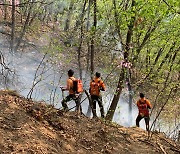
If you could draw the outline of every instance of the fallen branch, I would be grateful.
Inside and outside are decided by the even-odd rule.
[[[147,140],[137,139],[140,141],[144,143],[147,143],[149,146],[149,144],[154,147],[156,146],[154,145],[150,142]]]
[[[180,152],[180,150],[177,150],[179,149],[175,146],[177,145],[174,145],[164,138],[158,135],[157,135],[159,138],[165,141],[171,146],[170,149],[172,149],[175,151],[175,150],[179,152]],[[174,148],[172,148],[172,147],[173,147]]]
[[[157,141],[157,144],[161,150],[164,154],[167,154],[163,148],[163,146],[159,143]]]
[[[169,148],[173,151],[177,151],[176,152],[180,153],[180,150],[172,148],[172,147]]]

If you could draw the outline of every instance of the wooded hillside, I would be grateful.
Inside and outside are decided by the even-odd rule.
[[[111,94],[112,98],[109,103],[109,107],[106,116],[106,120],[112,121],[123,91],[127,88],[128,94],[129,113],[131,114],[133,104],[136,100],[140,92],[145,93],[149,100],[151,100],[153,107],[151,114],[153,120],[151,130],[160,130],[165,127],[169,129],[169,136],[175,133],[174,139],[177,140],[180,124],[180,92],[179,88],[180,74],[180,37],[179,39],[180,31],[180,1],[176,0],[78,0],[44,0],[40,1],[34,0],[3,0],[0,4],[0,32],[1,38],[4,42],[0,44],[1,46],[0,58],[1,70],[0,74],[1,82],[1,89],[10,89],[14,84],[18,91],[22,91],[15,82],[15,78],[18,78],[17,70],[14,65],[15,54],[19,54],[35,50],[44,54],[44,55],[34,74],[34,80],[27,96],[30,99],[34,93],[33,89],[46,78],[44,74],[53,68],[46,71],[42,64],[51,64],[57,67],[53,74],[60,73],[61,78],[70,68],[74,69],[79,78],[85,83],[89,83],[90,78],[98,71],[101,73],[109,90],[107,95]],[[47,83],[52,86],[56,86],[54,93],[61,82],[59,79],[58,84],[52,83]],[[11,55],[12,59],[7,62],[7,54]],[[89,86],[84,89],[88,90]]]

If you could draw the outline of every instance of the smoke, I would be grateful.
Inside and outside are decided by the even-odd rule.
[[[36,85],[32,94],[32,97],[34,100],[41,101],[43,100],[51,104],[55,105],[56,108],[61,108],[61,103],[60,103],[63,98],[62,93],[59,86],[65,86],[66,84],[67,75],[61,72],[61,66],[53,65],[45,61],[43,61],[37,72],[38,65],[42,62],[41,61],[44,55],[38,51],[18,52],[13,54],[8,52],[8,48],[1,46],[1,50],[9,67],[15,71],[16,80],[13,81],[13,84],[9,85],[9,88],[16,90],[22,95],[26,97],[31,89],[34,81],[39,83]],[[132,106],[132,111],[129,110],[128,97],[128,90],[124,89],[121,96],[114,116],[113,121],[121,125],[126,127],[130,127],[135,126],[135,122],[138,112],[135,102]],[[108,89],[106,92],[102,92],[103,96],[103,100],[105,112],[106,114],[111,102],[114,95],[110,94]],[[86,113],[89,105],[88,100],[84,94],[82,97],[82,105],[83,113]],[[86,82],[84,86],[87,91],[89,87],[90,76],[87,78],[85,71],[83,71],[83,76]],[[75,103],[72,101],[68,103],[69,108],[75,107]],[[144,119],[140,123],[140,127],[145,128]],[[97,104],[97,113],[100,117],[99,107]],[[1,42],[4,41],[2,37],[0,37],[0,44],[6,44]],[[36,71],[38,76],[35,81],[34,79]],[[65,96],[69,93],[65,92]],[[77,73],[74,75],[77,76]],[[0,87],[3,88],[5,87]]]
[[[36,51],[31,51],[33,52],[21,53],[15,53],[14,55],[8,54],[4,54],[6,59],[9,64],[11,64],[13,58],[13,69],[15,69],[18,80],[15,84],[10,86],[9,88],[12,89],[16,90],[22,95],[26,97],[32,87],[33,82],[36,70],[42,59],[43,56],[44,55]],[[61,85],[65,86],[67,77],[66,73],[62,74],[56,71],[60,68],[53,68],[56,66],[53,66],[45,62],[44,62],[40,68],[39,72],[36,74],[40,75],[43,70],[43,68],[45,68],[44,72],[45,72],[43,75],[38,78],[37,77],[36,83],[41,77],[43,81],[41,81],[35,86],[34,91],[32,95],[33,100],[41,101],[43,100],[49,103],[52,103],[52,99],[54,99],[53,102],[56,107],[57,108],[61,108],[62,93],[59,87]],[[128,94],[124,91],[121,96],[116,110],[115,113],[113,120],[114,121],[123,126],[128,127],[135,126],[135,120],[138,113],[137,107],[134,104],[132,107],[132,111],[130,115],[128,101],[126,98]],[[108,94],[108,89],[107,92],[102,92],[103,96],[103,100],[105,112],[107,113],[107,111],[112,100],[113,95],[112,94]],[[83,113],[86,113],[89,105],[88,100],[85,94],[84,94],[82,98],[83,101],[82,104]],[[75,107],[75,103],[72,101],[68,103],[69,108]],[[85,89],[88,90],[89,86],[89,82],[86,80],[88,80],[86,77]],[[97,106],[97,112],[98,116],[100,116],[100,112],[98,104]],[[61,75],[62,75],[62,77],[59,84],[59,79]],[[64,92],[65,97],[67,94],[68,96],[68,92]],[[146,127],[143,124],[144,128]]]

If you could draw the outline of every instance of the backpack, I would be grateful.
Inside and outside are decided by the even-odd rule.
[[[142,103],[139,99],[139,107],[138,105],[139,110],[139,114],[143,116],[149,116],[149,112],[147,102],[146,104],[146,100],[143,102]]]
[[[73,81],[73,85],[72,90],[76,93],[78,94],[79,93],[83,92],[83,87],[82,80],[78,79],[73,80],[71,79]]]
[[[90,85],[90,94],[93,95],[99,96],[100,92],[100,79],[97,84],[93,79]]]

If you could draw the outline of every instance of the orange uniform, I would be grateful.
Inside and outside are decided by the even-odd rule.
[[[105,86],[104,82],[100,79],[101,78],[96,76],[90,83],[90,89],[89,91],[91,96],[92,102],[92,107],[93,117],[97,117],[96,110],[96,102],[98,102],[101,114],[101,117],[104,118],[104,109],[102,101],[102,97],[100,93],[101,89],[103,91],[105,91]]]
[[[149,100],[145,99],[146,98],[142,98],[137,101],[137,105],[139,110],[139,115],[143,116],[141,117],[148,116],[149,116],[149,110],[147,110],[152,108],[152,106]]]
[[[69,79],[67,79],[67,89],[69,92],[69,94],[74,94],[73,87],[73,81],[76,79],[73,77],[69,77]]]
[[[91,95],[100,96],[100,90],[106,91],[105,90],[105,85],[103,81],[99,78],[95,77],[90,83],[90,93]]]

